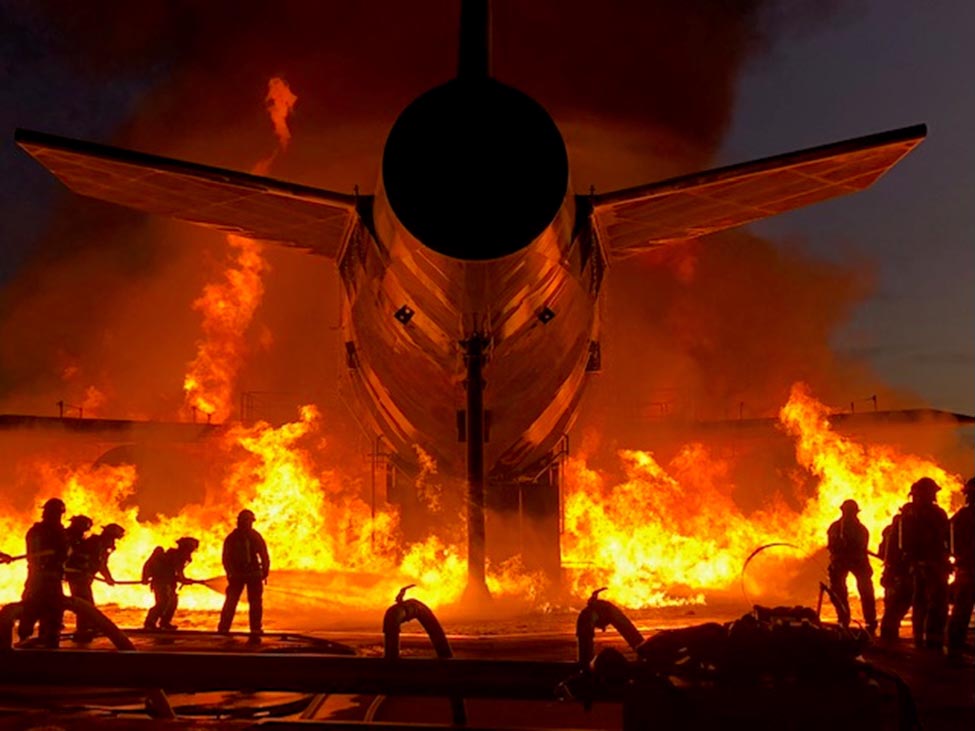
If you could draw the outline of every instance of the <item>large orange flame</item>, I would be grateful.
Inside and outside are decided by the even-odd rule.
[[[227,240],[231,250],[231,260],[220,282],[206,285],[203,293],[194,303],[194,308],[203,314],[203,336],[197,345],[197,355],[188,367],[183,386],[185,395],[182,417],[195,419],[199,412],[208,420],[224,421],[232,414],[233,396],[237,375],[246,350],[246,331],[263,296],[263,274],[268,268],[260,243],[240,236],[228,235]],[[279,153],[285,151],[292,138],[286,121],[298,99],[284,80],[277,77],[270,79],[266,98],[267,106],[277,140],[277,146],[270,156],[258,162],[252,169],[254,173],[266,175]]]
[[[706,592],[733,589],[746,559],[756,547],[775,542],[789,543],[796,548],[776,557],[763,571],[749,577],[752,591],[770,590],[783,583],[783,576],[799,571],[801,563],[823,549],[828,525],[839,517],[839,505],[849,497],[861,503],[861,519],[869,528],[874,549],[879,542],[880,532],[906,500],[909,486],[922,476],[930,476],[943,487],[938,499],[946,509],[963,481],[932,462],[882,445],[864,445],[836,433],[827,421],[828,409],[811,397],[807,387],[797,383],[779,416],[782,427],[795,441],[797,464],[816,478],[815,490],[798,511],[772,493],[767,506],[747,515],[732,501],[726,460],[714,456],[701,444],[686,445],[667,465],[660,465],[649,451],[621,451],[626,481],[610,486],[604,477],[577,461],[571,461],[565,505],[564,557],[569,566],[573,591],[581,596],[597,586],[610,585],[613,599],[631,608],[702,602]]]
[[[207,284],[202,294],[194,303],[194,308],[203,314],[202,328],[203,336],[197,344],[197,353],[184,379],[185,398],[183,416],[195,420],[198,412],[208,420],[224,421],[231,415],[236,377],[246,350],[246,331],[263,296],[263,273],[269,267],[263,257],[261,244],[253,240],[235,235],[228,235],[227,240],[234,257],[221,282]]]
[[[729,479],[731,463],[698,444],[686,445],[664,465],[646,451],[621,452],[626,478],[616,485],[578,459],[570,463],[565,496],[564,557],[570,592],[579,599],[598,586],[611,586],[611,599],[629,608],[707,602],[713,593],[736,588],[744,559],[758,545],[783,540],[796,546],[750,577],[750,590],[761,591],[799,569],[824,546],[826,528],[838,515],[838,505],[849,496],[858,500],[875,548],[881,529],[906,499],[908,486],[922,475],[931,476],[943,487],[938,500],[948,508],[962,481],[930,461],[881,445],[865,445],[838,434],[829,426],[827,409],[799,384],[780,414],[781,427],[795,440],[797,468],[814,478],[815,488],[797,509],[771,493],[761,510],[746,513],[735,504]],[[271,589],[288,592],[288,602],[375,609],[384,607],[400,586],[414,582],[421,597],[436,608],[458,600],[467,581],[463,535],[452,544],[435,535],[411,545],[402,541],[397,512],[387,507],[373,512],[356,481],[327,464],[328,448],[321,437],[321,417],[316,408],[304,406],[297,421],[275,428],[263,423],[223,431],[219,453],[212,456],[221,477],[203,501],[185,506],[177,515],[162,518],[142,516],[134,497],[139,478],[133,466],[52,466],[48,462],[19,465],[38,489],[33,510],[0,510],[0,550],[20,554],[14,536],[23,536],[46,497],[61,496],[71,514],[84,513],[95,517],[97,526],[116,521],[128,531],[110,562],[117,579],[138,579],[143,562],[157,545],[171,546],[179,536],[194,535],[202,541],[188,574],[205,578],[221,575],[220,548],[240,508],[253,508],[272,555]],[[491,593],[534,601],[545,585],[516,560],[488,568]],[[98,587],[98,597],[124,606],[145,607],[152,601],[147,588]],[[19,597],[25,568],[22,562],[0,568],[0,602]],[[181,596],[181,606],[217,610],[222,600],[217,592],[190,586]],[[303,572],[299,589],[282,581],[288,572]],[[428,463],[427,476],[435,474],[435,465]]]
[[[415,583],[426,601],[436,606],[457,601],[467,578],[463,551],[435,537],[404,547],[398,533],[398,513],[380,509],[373,518],[371,506],[359,497],[358,485],[341,474],[320,465],[323,451],[318,410],[310,406],[302,408],[299,420],[275,429],[266,424],[232,427],[223,436],[224,475],[219,486],[200,504],[187,505],[176,517],[144,519],[132,499],[139,479],[134,466],[54,467],[47,463],[24,465],[40,487],[35,514],[5,510],[0,525],[3,536],[23,536],[46,497],[62,497],[70,513],[94,516],[97,528],[113,521],[127,530],[110,564],[116,579],[139,579],[143,563],[157,544],[168,548],[181,536],[196,536],[201,544],[187,573],[200,579],[222,575],[220,555],[223,539],[233,526],[236,513],[245,506],[255,511],[272,558],[271,591],[282,572],[303,572],[300,589],[288,586],[277,589],[296,592],[292,599],[371,609],[385,606],[403,584]],[[516,562],[493,569],[489,584],[496,595],[535,596],[538,578],[521,572]],[[122,606],[145,607],[152,603],[149,591],[142,587],[117,586],[98,590],[98,595]],[[13,601],[19,596],[26,571],[23,562],[0,569],[0,601]],[[217,592],[190,586],[181,597],[181,606],[200,609],[219,609],[222,599]],[[2,547],[19,554],[10,539]]]

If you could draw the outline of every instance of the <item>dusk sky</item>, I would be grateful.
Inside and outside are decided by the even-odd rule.
[[[929,124],[928,139],[870,190],[752,225],[752,230],[785,250],[796,249],[826,261],[849,264],[870,273],[871,291],[855,310],[851,321],[833,336],[838,351],[863,357],[884,382],[917,395],[912,404],[975,414],[975,245],[975,143],[975,99],[970,78],[975,61],[971,32],[975,25],[975,3],[920,3],[909,0],[856,0],[800,4],[766,3],[760,18],[772,27],[736,71],[729,119],[709,127],[718,138],[702,146],[717,150],[701,167],[714,167],[923,122]],[[25,127],[111,144],[143,109],[147,98],[180,64],[180,46],[141,58],[142,65],[108,64],[108,70],[80,70],[52,24],[26,0],[0,1],[0,242],[0,284],[9,285],[38,251],[38,244],[68,194],[54,178],[12,143],[14,127]],[[599,51],[582,43],[560,52],[585,56]],[[628,7],[646,7],[646,3],[614,3],[615,17],[625,17]],[[142,143],[140,150],[168,154],[164,141],[156,147]],[[312,91],[299,89],[300,104],[313,105]],[[648,175],[646,181],[692,170],[678,166],[662,175]],[[776,7],[793,6],[780,23]],[[542,97],[528,79],[524,90]],[[46,2],[46,12],[56,12],[57,2]],[[17,307],[5,293],[3,306]],[[387,125],[399,108],[388,110]],[[404,103],[416,93],[401,94]],[[555,43],[551,35],[539,44]]]
[[[722,163],[923,122],[928,124],[927,140],[868,191],[753,224],[753,229],[786,246],[798,246],[833,261],[865,260],[877,272],[873,294],[859,306],[851,323],[836,338],[837,347],[862,354],[883,378],[915,391],[920,401],[940,409],[975,414],[975,138],[975,94],[971,93],[970,69],[975,68],[971,29],[975,27],[975,4],[876,0],[842,4],[829,22],[816,25],[809,31],[776,39],[768,54],[750,64],[741,80],[736,99],[733,124],[720,153]]]

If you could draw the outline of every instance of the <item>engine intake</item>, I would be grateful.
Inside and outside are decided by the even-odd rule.
[[[390,204],[398,219],[416,239],[443,255],[466,260],[497,259],[525,248],[552,222],[563,203],[568,189],[568,160],[562,136],[546,110],[527,95],[489,78],[456,79],[425,93],[407,107],[394,124],[385,145],[382,167],[383,185]]]

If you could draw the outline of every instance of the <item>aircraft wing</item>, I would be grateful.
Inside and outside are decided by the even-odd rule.
[[[336,257],[355,214],[355,197],[263,177],[90,143],[28,130],[15,131],[15,141],[74,192],[146,212],[162,215],[249,238],[267,240],[306,249],[328,257]]]
[[[610,255],[616,258],[691,239],[867,188],[922,141],[927,127],[922,124],[899,129],[613,192],[592,197],[593,218],[598,236]]]

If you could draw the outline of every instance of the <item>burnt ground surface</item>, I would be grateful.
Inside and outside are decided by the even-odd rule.
[[[171,729],[215,727],[230,728],[243,727],[262,717],[297,718],[313,697],[297,693],[231,692],[172,695],[170,701],[185,721],[153,721],[144,716],[145,700],[139,692],[84,688],[1,687],[0,692],[0,729],[23,729],[150,728],[159,724]],[[382,656],[381,612],[310,617],[278,609],[268,614],[268,634],[259,646],[248,645],[246,633],[221,638],[209,631],[217,621],[215,612],[183,612],[179,618],[182,629],[171,633],[129,632],[137,649],[180,652],[285,652],[342,653],[349,647],[361,656]],[[909,638],[885,645],[875,642],[866,647],[862,658],[881,669],[898,675],[910,688],[922,728],[940,731],[971,728],[975,718],[975,669],[970,636],[968,649],[960,661],[950,661],[940,653],[915,649]],[[576,660],[575,611],[561,610],[484,619],[446,612],[441,619],[456,658],[570,661]],[[517,702],[467,701],[471,720],[489,728],[503,719],[507,726],[559,725],[574,728],[616,728],[622,722],[618,706],[597,703],[591,712],[582,712],[577,703],[557,703],[520,707]],[[375,696],[330,696],[313,716],[331,721],[361,719],[371,713],[374,719],[417,721],[431,714],[446,724],[449,712],[429,699],[389,698],[380,706]],[[719,612],[681,609],[634,612],[630,615],[645,638],[665,629],[736,618],[740,608],[727,607]],[[400,647],[403,657],[431,657],[433,653],[429,640],[416,623],[404,624]],[[614,647],[632,659],[632,652],[612,629],[596,635],[596,649]],[[142,613],[131,609],[109,612],[121,626],[138,626]],[[111,650],[101,637],[86,647]],[[290,617],[301,628],[294,632],[283,631]],[[5,663],[16,663],[15,652],[1,660]],[[63,646],[76,647],[67,635]],[[802,727],[783,722],[781,728]],[[237,623],[246,623],[241,611]]]

